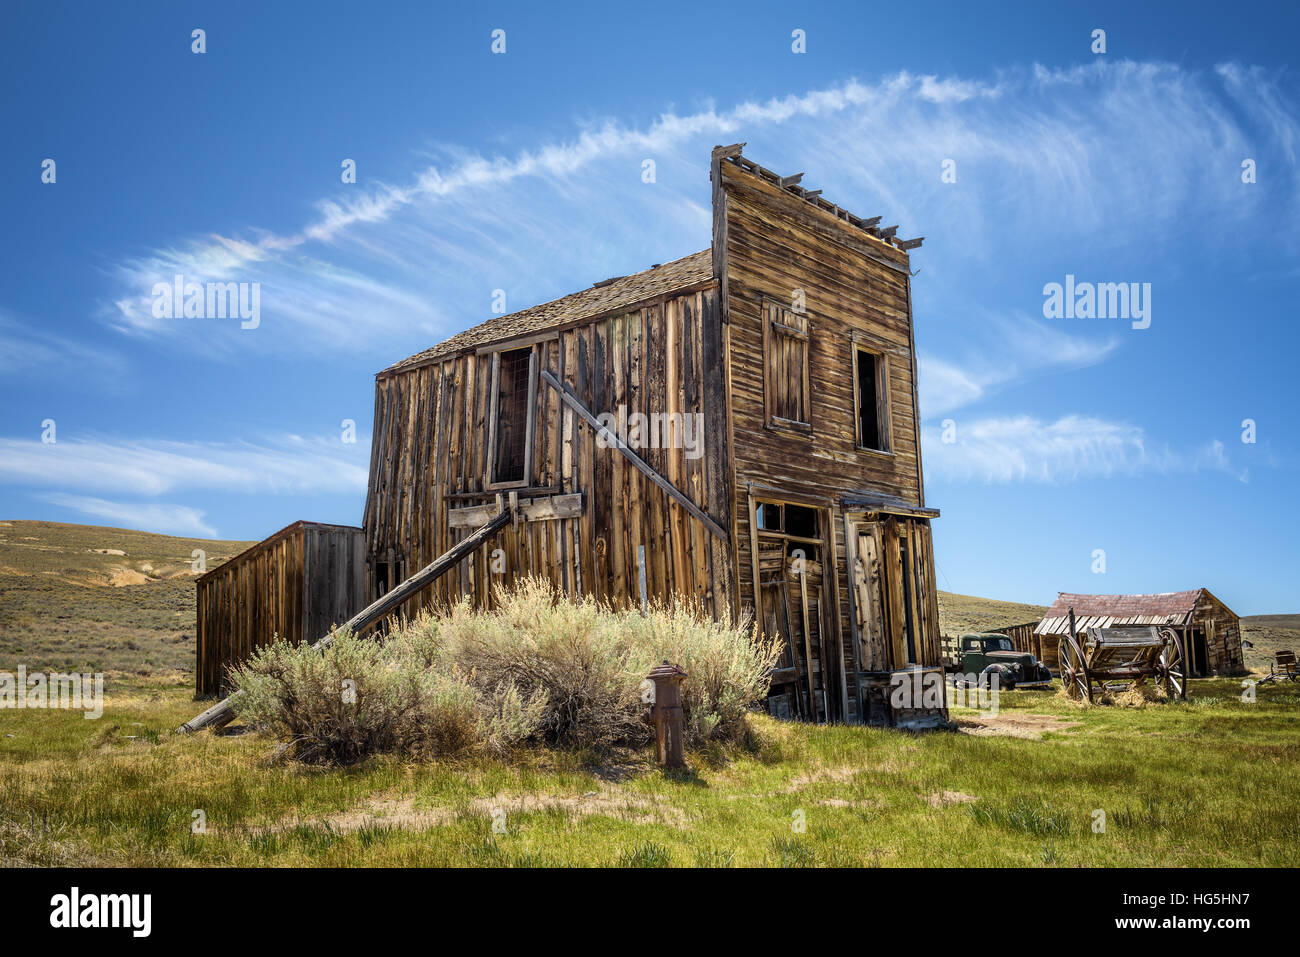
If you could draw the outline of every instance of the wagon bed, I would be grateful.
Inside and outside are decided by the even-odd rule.
[[[1175,631],[1167,627],[1088,627],[1082,635],[1076,633],[1072,610],[1069,632],[1060,639],[1060,672],[1063,685],[1072,696],[1085,697],[1091,702],[1094,697],[1094,685],[1104,689],[1109,682],[1122,682],[1133,688],[1150,680],[1162,687],[1170,698],[1186,699],[1186,678],[1182,643]]]

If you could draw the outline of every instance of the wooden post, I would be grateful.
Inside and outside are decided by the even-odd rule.
[[[646,615],[648,611],[647,578],[646,575],[645,552],[645,546],[640,543],[637,547],[638,578],[639,588],[640,606],[642,615]]]
[[[685,767],[683,736],[684,732],[683,711],[681,703],[680,684],[688,675],[679,665],[671,664],[665,659],[663,663],[651,671],[648,677],[655,685],[655,700],[652,711],[656,735],[656,760],[661,767],[675,769]]]

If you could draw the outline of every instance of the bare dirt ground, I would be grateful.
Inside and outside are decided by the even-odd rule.
[[[624,793],[618,787],[571,796],[536,794],[513,795],[507,794],[472,799],[467,806],[421,806],[411,797],[375,799],[346,811],[311,818],[286,820],[255,831],[262,832],[282,832],[302,826],[327,828],[337,834],[351,833],[367,828],[423,830],[448,824],[461,815],[493,818],[524,813],[560,811],[577,818],[600,814],[617,818],[636,824],[654,824],[682,828],[688,824],[685,813],[664,799]]]
[[[1071,721],[1055,715],[1019,712],[1005,712],[992,717],[984,716],[961,717],[955,721],[959,732],[976,736],[1008,736],[1040,741],[1045,732],[1064,730],[1081,725],[1081,721]]]

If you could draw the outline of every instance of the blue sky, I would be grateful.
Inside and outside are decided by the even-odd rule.
[[[1300,85],[1291,62],[1300,14],[1292,3],[1225,10],[1221,5],[1033,4],[980,12],[970,4],[748,4],[742,17],[732,7],[491,4],[470,12],[425,3],[320,4],[144,3],[5,4],[0,19],[0,517],[93,523],[254,540],[298,518],[358,523],[363,509],[375,371],[490,315],[492,290],[505,289],[510,311],[708,247],[710,147],[745,140],[747,155],[864,216],[880,215],[927,242],[912,258],[928,502],[944,511],[934,528],[941,589],[1047,604],[1057,592],[1165,591],[1206,585],[1241,614],[1296,611],[1297,547],[1296,294],[1300,284]],[[180,272],[188,279],[260,283],[260,324],[153,316],[152,287]],[[1150,283],[1150,328],[1119,319],[1044,318],[1044,287],[1071,274],[1080,281]],[[490,52],[492,30],[505,29],[506,53]],[[340,182],[343,160],[356,161],[357,183]],[[191,52],[193,29],[206,30],[206,53]],[[792,53],[792,30],[805,30],[807,53]],[[641,182],[645,158],[656,160],[656,183]],[[1092,53],[1094,29],[1106,30],[1106,53]],[[342,441],[345,419],[356,421],[357,442]],[[55,183],[41,182],[45,159],[55,160]],[[1242,182],[1244,160],[1254,160],[1256,183]],[[55,421],[55,443],[41,442],[45,420]],[[1255,442],[1242,442],[1244,419],[1255,421]]]

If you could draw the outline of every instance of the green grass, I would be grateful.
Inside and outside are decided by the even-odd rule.
[[[104,718],[94,722],[64,712],[8,711],[0,719],[0,858],[16,863],[113,865],[659,866],[1295,866],[1300,860],[1300,689],[1265,686],[1253,705],[1240,701],[1237,681],[1195,681],[1190,702],[1136,708],[1079,707],[1054,694],[1031,691],[1003,693],[1002,714],[1052,714],[1080,724],[1030,739],[942,732],[915,736],[881,729],[795,725],[755,716],[753,746],[690,755],[690,770],[668,776],[653,768],[649,752],[604,756],[539,752],[514,765],[483,759],[422,764],[384,758],[346,769],[308,768],[274,761],[277,743],[257,735],[176,737],[170,731],[196,709],[187,686],[153,679],[111,686]],[[207,833],[192,833],[194,811],[206,815]],[[1094,810],[1105,811],[1106,833],[1093,833]]]
[[[256,735],[176,737],[172,730],[203,707],[192,700],[193,582],[182,564],[194,547],[205,547],[211,567],[244,546],[54,523],[0,522],[0,668],[104,670],[107,674],[105,714],[96,722],[62,711],[0,711],[0,862],[16,864],[200,865],[708,866],[1297,866],[1300,849],[1300,686],[1263,686],[1254,704],[1242,703],[1237,680],[1195,681],[1189,702],[1134,709],[1077,706],[1051,693],[1018,690],[1001,696],[1003,715],[1050,714],[1079,723],[1032,739],[947,733],[914,736],[882,729],[796,725],[753,717],[754,746],[690,754],[687,773],[660,774],[647,752],[614,754],[532,753],[513,765],[484,759],[419,764],[386,757],[340,771],[279,763],[276,742]],[[940,593],[950,634],[1033,619],[1042,608]],[[1246,637],[1291,642],[1295,619],[1246,621]],[[106,584],[125,567],[151,580],[121,587]],[[196,809],[206,816],[206,833],[191,831]],[[1093,833],[1095,810],[1105,811],[1106,832]],[[94,548],[122,549],[126,556],[102,556]]]

